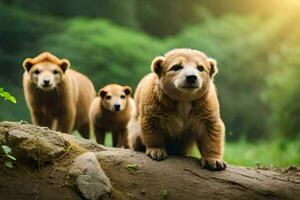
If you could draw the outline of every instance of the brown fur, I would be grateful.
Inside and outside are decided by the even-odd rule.
[[[130,118],[135,107],[134,102],[131,96],[131,88],[127,86],[122,86],[115,84],[109,84],[98,91],[99,96],[94,99],[90,109],[89,117],[90,117],[91,128],[93,129],[97,139],[97,143],[104,144],[105,134],[106,132],[111,131],[113,136],[113,146],[118,147],[128,147],[127,135],[127,125]],[[114,107],[115,103],[121,105],[120,110],[116,111]],[[120,97],[123,96],[123,99]]]
[[[89,107],[96,93],[93,84],[87,77],[80,73],[73,70],[69,69],[70,64],[68,60],[64,59],[60,59],[48,52],[45,52],[34,58],[28,58],[24,60],[23,65],[25,71],[23,77],[23,85],[26,102],[31,113],[33,125],[45,126],[58,131],[71,134],[73,130],[77,130],[81,133],[83,137],[88,138],[89,134],[89,126],[88,115]],[[50,80],[51,86],[43,88],[43,80]]]
[[[130,147],[136,150],[146,150],[146,154],[155,160],[162,160],[166,158],[168,154],[185,155],[195,141],[196,142],[202,155],[201,162],[201,166],[214,170],[221,170],[226,168],[226,164],[223,160],[223,152],[225,128],[220,116],[219,105],[215,87],[213,82],[213,78],[217,71],[216,63],[213,59],[207,58],[205,54],[197,50],[185,49],[176,49],[169,52],[164,56],[157,57],[153,60],[151,68],[154,73],[150,73],[141,80],[137,87],[134,99],[135,99],[137,107],[137,111],[129,124],[129,143]],[[198,77],[198,81],[190,88],[186,89],[186,77],[188,73],[192,73]],[[178,71],[176,65],[180,66]]]

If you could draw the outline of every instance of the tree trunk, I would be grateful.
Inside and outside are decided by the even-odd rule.
[[[13,169],[6,168],[0,163],[0,199],[81,199],[83,195],[76,187],[69,174],[69,170],[75,158],[87,152],[93,152],[112,185],[111,199],[176,199],[180,200],[197,199],[300,199],[300,174],[298,169],[283,171],[274,171],[234,166],[230,166],[224,171],[213,172],[200,168],[197,159],[188,157],[170,156],[164,161],[153,161],[142,153],[124,149],[113,148],[97,145],[91,141],[55,132],[45,128],[24,124],[3,121],[0,125],[0,145],[6,144],[11,147],[17,160]]]

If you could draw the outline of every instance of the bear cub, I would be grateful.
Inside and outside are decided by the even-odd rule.
[[[89,123],[88,114],[90,105],[93,99],[96,95],[95,89],[91,81],[87,77],[80,73],[70,69],[70,62],[66,59],[60,59],[48,52],[45,52],[34,58],[28,58],[24,60],[23,65],[25,71],[23,75],[23,86],[26,102],[31,114],[33,124],[47,127],[54,130],[70,134],[75,130],[78,130],[84,138],[89,138]]]
[[[182,155],[186,155],[187,151],[196,143],[202,155],[200,162],[201,167],[213,170],[222,170],[226,168],[226,164],[223,160],[223,152],[225,129],[223,122],[221,118],[219,104],[213,79],[218,70],[216,60],[207,57],[204,53],[197,50],[189,49],[175,49],[168,52],[163,56],[156,57],[152,62],[151,68],[152,72],[144,77],[138,84],[134,98],[137,106],[137,110],[129,124],[129,146],[135,150],[144,150],[149,157],[155,160],[161,160],[166,159],[168,154]]]
[[[93,101],[89,112],[90,124],[96,136],[96,139],[99,144],[104,144],[105,137],[105,133],[109,131],[112,132],[113,144],[114,147],[121,147],[128,148],[127,131],[127,125],[130,118],[135,108],[134,102],[131,96],[131,88],[128,86],[123,86],[116,84],[109,84],[99,90],[98,95]]]

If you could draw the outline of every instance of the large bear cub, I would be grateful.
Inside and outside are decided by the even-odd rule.
[[[130,121],[129,126],[129,143],[130,147],[136,150],[145,150],[147,155],[155,160],[162,160],[166,158],[168,154],[185,155],[192,145],[196,143],[202,155],[200,165],[211,170],[222,170],[226,168],[226,164],[223,160],[223,152],[225,128],[220,116],[219,104],[213,79],[218,70],[216,61],[208,57],[203,53],[199,51],[190,49],[176,49],[167,53],[163,56],[156,57],[153,61],[151,67],[153,72],[144,77],[138,84],[134,98],[137,106],[137,111],[134,117]]]
[[[73,130],[77,129],[81,133],[83,137],[88,138],[89,134],[89,124],[88,115],[89,107],[96,93],[96,92],[92,83],[87,77],[80,73],[70,69],[70,62],[66,59],[60,59],[48,52],[45,52],[34,58],[28,58],[24,60],[23,65],[25,71],[23,77],[23,84],[26,102],[31,113],[33,125],[45,126],[55,130],[70,134]]]

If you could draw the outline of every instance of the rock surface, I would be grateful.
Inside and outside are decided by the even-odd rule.
[[[103,171],[95,155],[91,152],[87,152],[77,157],[71,167],[69,173],[73,177],[76,188],[85,199],[92,200],[105,199],[109,199],[112,189],[110,181]]]
[[[51,162],[63,154],[65,149],[69,145],[60,133],[52,131],[47,128],[43,127],[32,126],[18,123],[14,123],[2,122],[0,131],[1,131],[0,143],[10,146],[14,147],[13,152],[17,158],[29,161],[33,161],[35,164],[40,165]]]

